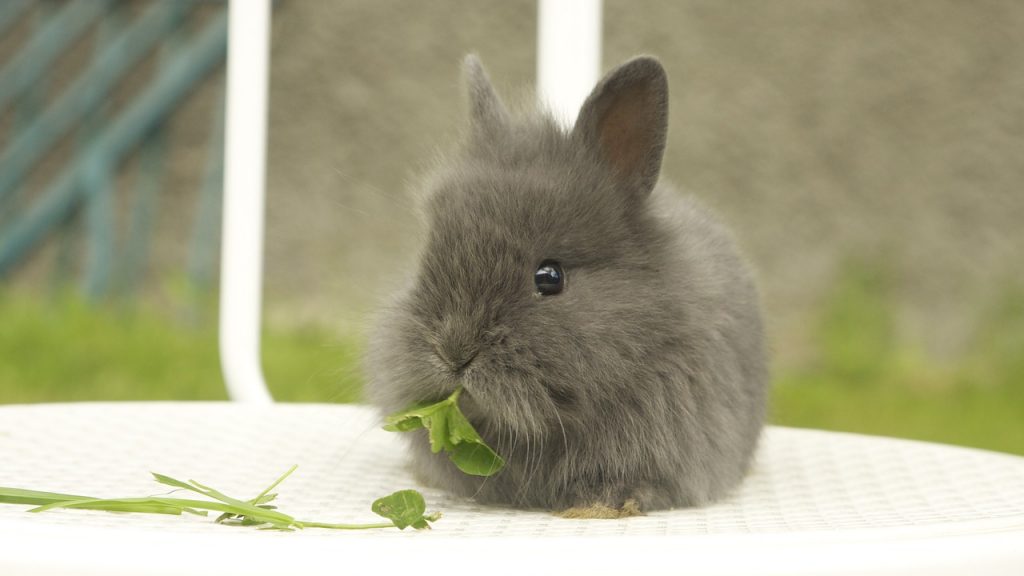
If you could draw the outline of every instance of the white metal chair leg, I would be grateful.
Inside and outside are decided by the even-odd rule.
[[[602,0],[539,0],[538,11],[538,94],[542,101],[566,127],[571,127],[583,102],[598,80],[601,66]]]
[[[228,33],[224,185],[220,296],[219,341],[222,370],[230,398],[236,401],[256,403],[272,403],[261,369],[260,345],[267,105],[271,0],[230,0]]]

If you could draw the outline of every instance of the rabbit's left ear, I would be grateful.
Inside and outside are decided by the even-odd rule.
[[[638,198],[646,198],[658,180],[666,140],[668,108],[668,90],[666,73],[657,59],[643,56],[633,59],[609,73],[595,88],[581,108],[573,133],[586,146],[596,152],[604,163],[609,166],[625,186]]]
[[[495,91],[479,58],[474,54],[470,54],[463,60],[463,74],[469,100],[471,130],[474,136],[480,138],[488,138],[506,129],[508,122],[508,113],[503,103]]]

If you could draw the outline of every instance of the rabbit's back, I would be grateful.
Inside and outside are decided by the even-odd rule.
[[[671,381],[677,389],[669,397],[676,403],[671,411],[676,414],[661,459],[675,467],[665,478],[674,505],[698,505],[718,498],[741,481],[747,470],[764,422],[769,375],[758,291],[750,267],[741,255],[731,232],[692,195],[683,195],[664,181],[655,188],[649,199],[649,213],[655,224],[651,227],[664,236],[663,273],[670,286],[665,289],[678,300],[679,350],[652,359],[653,372]]]

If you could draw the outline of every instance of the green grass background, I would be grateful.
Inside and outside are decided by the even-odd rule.
[[[1009,290],[994,308],[982,311],[981,328],[970,337],[966,353],[955,359],[927,358],[895,333],[895,322],[884,275],[853,264],[818,311],[811,350],[805,361],[775,368],[770,420],[776,424],[888,435],[972,446],[1024,455],[1024,290]],[[138,305],[129,307],[86,303],[74,296],[0,292],[0,403],[100,400],[226,400],[219,370],[216,332],[210,306],[200,306],[204,315],[172,313]],[[310,402],[352,402],[361,398],[360,356],[365,344],[359,335],[341,335],[318,327],[286,328],[269,327],[264,333],[263,352],[265,374],[276,400]]]

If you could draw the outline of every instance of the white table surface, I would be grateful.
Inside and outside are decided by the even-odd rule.
[[[730,499],[707,508],[667,511],[621,520],[569,520],[547,514],[486,507],[417,485],[405,465],[404,445],[398,435],[380,430],[375,412],[363,406],[292,404],[257,406],[223,403],[83,403],[0,407],[0,485],[104,497],[139,496],[166,492],[149,477],[150,470],[201,482],[249,499],[294,463],[300,467],[278,490],[281,510],[301,519],[331,522],[377,522],[368,504],[391,491],[413,487],[423,491],[430,509],[445,513],[431,531],[346,532],[310,529],[289,534],[218,525],[205,518],[63,510],[28,515],[26,506],[0,505],[0,574],[263,574],[404,573],[561,573],[796,574],[1024,574],[1024,457],[902,440],[777,427],[767,428],[750,477]]]

